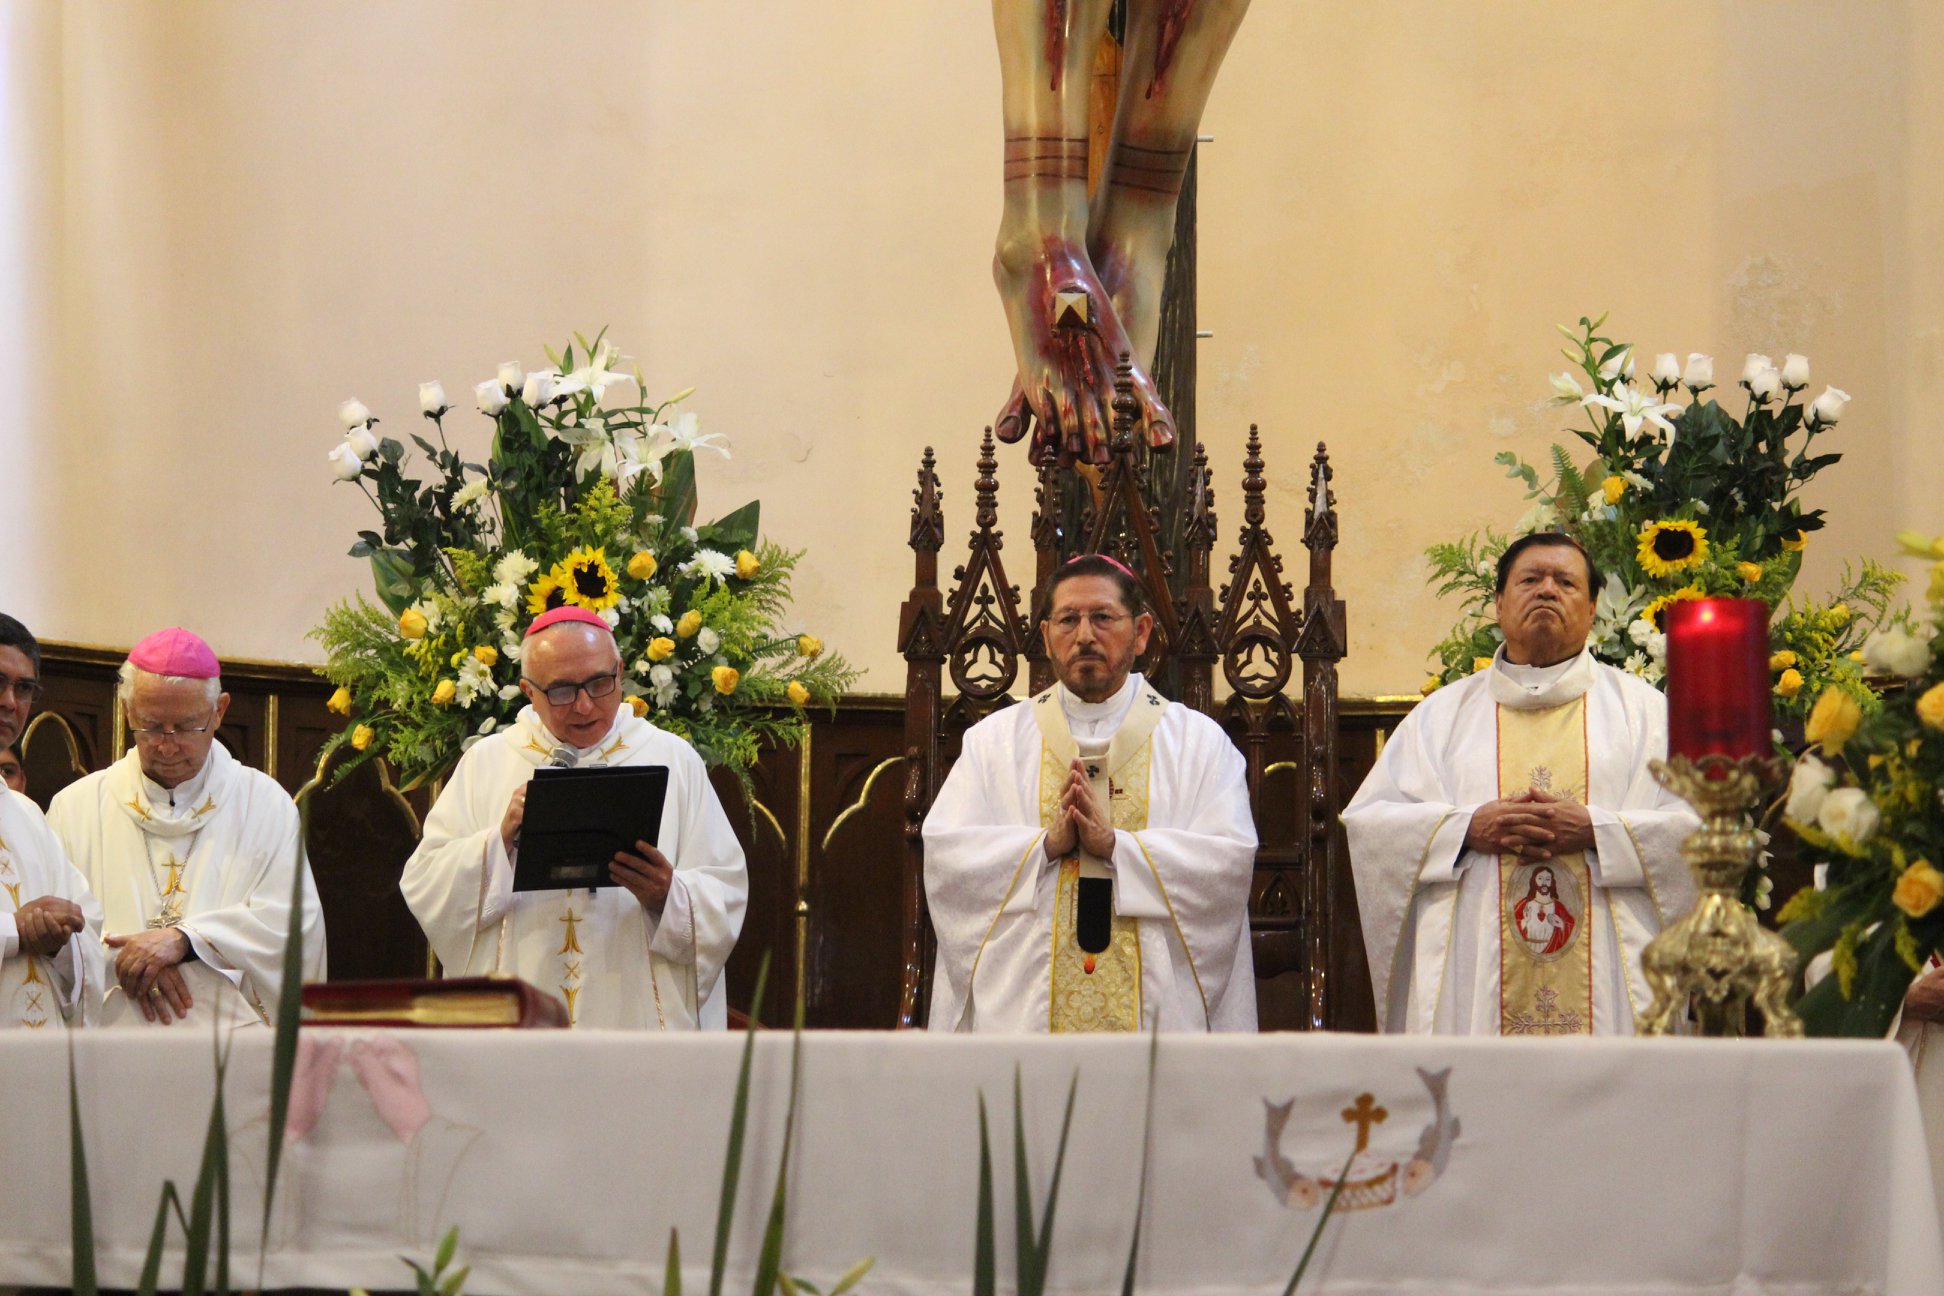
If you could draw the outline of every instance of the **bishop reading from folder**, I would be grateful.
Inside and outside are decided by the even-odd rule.
[[[573,1025],[641,1029],[724,1028],[728,1017],[722,972],[741,927],[747,895],[745,859],[694,748],[621,706],[623,665],[613,633],[597,614],[571,606],[541,614],[526,631],[520,686],[530,701],[510,727],[475,744],[465,753],[426,821],[422,842],[405,866],[400,887],[448,975],[513,975],[563,999]],[[615,855],[608,887],[513,892],[513,876],[528,782],[538,767],[667,765],[669,778],[659,842]]]
[[[925,884],[938,949],[928,1022],[931,1029],[969,1031],[1256,1030],[1256,1006],[1246,906],[1257,843],[1241,755],[1213,720],[1159,696],[1133,667],[1154,627],[1133,574],[1110,557],[1083,554],[1060,569],[1049,584],[1044,635],[1057,686],[974,725],[924,824]]]

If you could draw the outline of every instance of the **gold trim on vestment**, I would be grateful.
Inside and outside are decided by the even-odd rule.
[[[1108,947],[1096,954],[1086,954],[1077,943],[1077,917],[1082,855],[1077,851],[1060,860],[1049,959],[1049,1029],[1055,1033],[1089,1031],[1137,1031],[1141,1022],[1141,960],[1138,920],[1112,914]],[[1149,748],[1144,747],[1126,765],[1096,781],[1107,783],[1110,818],[1116,830],[1145,827],[1148,805],[1147,769]],[[1070,764],[1060,759],[1050,743],[1042,742],[1040,813],[1042,824],[1059,815]],[[1140,794],[1136,798],[1128,786],[1139,778]]]
[[[1390,998],[1394,995],[1398,963],[1404,948],[1406,933],[1412,928],[1413,910],[1424,869],[1428,864],[1431,851],[1441,830],[1458,812],[1455,808],[1441,816],[1428,835],[1425,847],[1414,871],[1412,888],[1405,901],[1397,935],[1393,943],[1393,953],[1386,982],[1384,1003],[1377,1008],[1387,1024]],[[1430,1000],[1435,1015],[1436,1005],[1441,1002],[1442,992],[1452,942],[1447,934],[1445,963],[1440,968],[1438,983]]]
[[[1584,851],[1539,858],[1506,852],[1497,857],[1501,1030],[1502,1035],[1567,1035],[1592,1033],[1592,954],[1595,913],[1591,871]],[[1497,708],[1498,795],[1505,800],[1533,790],[1585,805],[1588,781],[1585,697],[1581,696],[1557,706],[1533,709]]]

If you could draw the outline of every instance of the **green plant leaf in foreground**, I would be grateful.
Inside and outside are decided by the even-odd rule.
[[[1335,1209],[1350,1167],[1358,1152],[1354,1148],[1343,1164],[1330,1193],[1324,1203],[1318,1219],[1296,1268],[1281,1296],[1293,1296],[1310,1263],[1323,1231]]]
[[[754,1046],[769,971],[769,954],[765,952],[758,969],[733,1105],[730,1132],[725,1158],[710,1276],[710,1296],[720,1296],[724,1274],[743,1153]]]
[[[1138,1258],[1144,1218],[1152,1145],[1159,1034],[1158,1023],[1150,1030],[1141,1161],[1137,1183],[1137,1198],[1136,1213],[1122,1285],[1122,1296],[1134,1296]]]
[[[71,1290],[75,1296],[98,1296],[98,1283],[94,1245],[90,1186],[81,1120],[79,1115],[73,1029],[67,1033],[68,1074],[70,1097],[71,1237]]]

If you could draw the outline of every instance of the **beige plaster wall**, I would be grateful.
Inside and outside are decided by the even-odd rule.
[[[892,629],[910,571],[904,541],[911,475],[923,444],[941,447],[951,539],[964,535],[975,438],[1007,390],[1011,357],[987,267],[998,210],[997,70],[986,5],[955,4],[339,2],[126,4],[11,0],[1,21],[0,350],[20,370],[0,426],[0,603],[48,637],[123,645],[160,623],[191,622],[231,656],[313,660],[304,633],[323,604],[364,584],[344,550],[370,506],[326,474],[337,400],[357,394],[398,434],[416,422],[415,383],[437,376],[457,398],[509,356],[533,366],[572,329],[608,325],[662,395],[695,383],[704,428],[729,434],[736,458],[703,464],[704,507],[715,512],[760,496],[771,535],[809,551],[798,590],[805,622],[868,669],[866,689],[901,687]],[[1492,4],[1257,0],[1209,105],[1202,168],[1202,429],[1217,467],[1225,538],[1239,522],[1239,447],[1252,420],[1272,444],[1272,522],[1294,562],[1309,449],[1330,440],[1345,523],[1338,581],[1351,606],[1350,693],[1410,691],[1450,614],[1423,590],[1423,546],[1524,510],[1492,454],[1541,455],[1563,421],[1544,403],[1559,323],[1602,310],[1643,350],[1709,351],[1732,374],[1744,350],[1797,351],[1856,398],[1837,438],[1849,457],[1814,488],[1834,523],[1811,552],[1810,582],[1826,582],[1847,554],[1888,556],[1897,526],[1944,531],[1944,467],[1929,403],[1943,368],[1944,14],[1925,2]],[[1008,551],[1027,575],[1024,456],[1006,453]],[[460,437],[479,445],[485,421],[460,418]]]

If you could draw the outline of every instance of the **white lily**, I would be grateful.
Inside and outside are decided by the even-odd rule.
[[[1667,419],[1667,415],[1678,415],[1682,410],[1680,405],[1659,403],[1654,397],[1626,384],[1615,385],[1612,395],[1593,394],[1584,398],[1580,404],[1588,406],[1596,405],[1620,414],[1627,436],[1637,435],[1642,422],[1650,423],[1671,436],[1675,428]]]
[[[580,450],[575,469],[576,477],[587,477],[603,467],[604,461],[612,454],[612,444],[605,424],[597,420],[584,423],[569,424],[550,429],[555,437]]]
[[[1584,389],[1571,371],[1564,371],[1550,376],[1554,402],[1563,404],[1580,402],[1585,395]]]
[[[612,364],[625,358],[615,354],[610,344],[603,340],[586,363],[567,374],[554,385],[553,394],[558,397],[572,395],[581,391],[590,391],[598,402],[607,388],[617,382],[634,381],[631,375],[611,371]]]
[[[684,412],[668,423],[656,424],[654,430],[667,432],[673,443],[673,449],[692,451],[706,448],[717,452],[726,458],[730,457],[726,441],[720,434],[703,435],[698,432],[699,417],[693,412]]]

